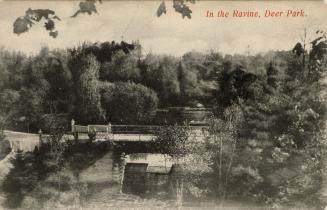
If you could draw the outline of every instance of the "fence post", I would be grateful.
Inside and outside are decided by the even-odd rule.
[[[75,130],[75,122],[73,118],[71,121],[71,132],[74,132]]]
[[[107,139],[110,140],[111,130],[111,123],[109,122],[107,126]]]
[[[39,136],[39,147],[43,144],[42,137],[42,131],[41,128],[38,132]]]
[[[112,126],[110,122],[108,124],[107,130],[108,128],[108,133],[111,133],[112,131],[112,127],[111,129]]]

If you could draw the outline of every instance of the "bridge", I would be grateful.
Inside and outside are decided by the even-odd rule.
[[[75,125],[72,119],[71,131],[63,136],[63,141],[71,140],[75,139],[74,134],[77,138],[78,136],[77,140],[89,140],[89,134],[95,134],[95,140],[98,141],[127,142],[148,142],[156,139],[156,134],[165,126],[149,125],[110,125],[112,124],[104,125],[89,125],[85,126],[81,125]],[[4,133],[6,137],[8,145],[1,145],[1,148],[10,148],[15,151],[21,150],[26,152],[29,151],[33,151],[35,147],[39,147],[41,140],[44,141],[48,135],[39,133],[40,134],[35,134],[11,131],[6,130]],[[177,126],[177,128],[188,128],[190,141],[200,142],[204,140],[205,133],[207,132],[207,126]]]
[[[110,125],[112,124],[104,125],[89,125],[85,126],[81,125],[75,125],[74,121],[72,121],[71,130],[71,134],[78,134],[78,139],[88,138],[88,135],[91,134],[95,135],[95,140],[107,140],[115,142],[124,141],[141,141],[145,142],[155,140],[156,134],[166,126],[150,125]],[[189,133],[189,139],[193,141],[203,141],[207,128],[206,126],[176,126],[182,129],[187,128]]]

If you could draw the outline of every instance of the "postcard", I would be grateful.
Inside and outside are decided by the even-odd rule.
[[[2,0],[0,4],[0,209],[143,209],[197,209],[265,210],[269,209],[314,210],[327,209],[327,100],[327,2],[322,0],[245,0],[241,1],[227,0],[214,1],[204,0],[132,0],[128,1],[108,0],[78,0],[74,1],[52,0]]]

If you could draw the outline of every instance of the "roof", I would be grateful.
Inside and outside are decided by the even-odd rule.
[[[128,172],[126,173],[131,172],[133,173],[138,172],[142,172],[142,173],[146,172],[148,164],[146,163],[127,163],[125,166],[125,172]]]
[[[170,173],[173,163],[172,157],[162,154],[138,153],[135,153],[127,156],[125,169],[128,171],[137,170],[137,172],[141,172],[155,174],[166,174]]]
[[[170,173],[171,169],[171,166],[148,166],[146,170],[146,173],[151,173],[162,174],[166,174]]]

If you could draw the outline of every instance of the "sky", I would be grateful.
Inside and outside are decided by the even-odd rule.
[[[246,53],[254,54],[271,50],[289,50],[300,40],[305,27],[307,29],[309,38],[314,36],[314,32],[318,29],[327,31],[327,5],[320,1],[198,1],[190,6],[193,12],[191,19],[183,18],[173,10],[172,1],[166,1],[167,14],[156,18],[156,11],[161,1],[105,1],[101,4],[97,4],[98,14],[91,15],[81,14],[75,18],[70,17],[78,8],[79,1],[30,1],[0,1],[0,45],[10,50],[15,50],[27,53],[37,53],[43,45],[51,48],[63,48],[72,47],[87,41],[93,42],[110,41],[124,41],[129,42],[137,40],[141,43],[144,53],[170,54],[179,56],[189,51],[197,51],[204,52],[212,50],[225,54]],[[53,9],[62,20],[55,23],[59,34],[57,38],[50,37],[43,27],[43,23],[37,23],[26,33],[19,35],[13,33],[13,23],[17,17],[24,15],[27,8],[38,9]],[[242,11],[258,11],[261,16],[260,18],[240,18],[232,17],[222,18],[216,17],[210,18],[206,17],[207,11],[212,11],[215,15],[220,10],[227,11],[231,13],[235,10]],[[266,10],[286,12],[288,10],[299,11],[303,9],[305,17],[263,17]]]

